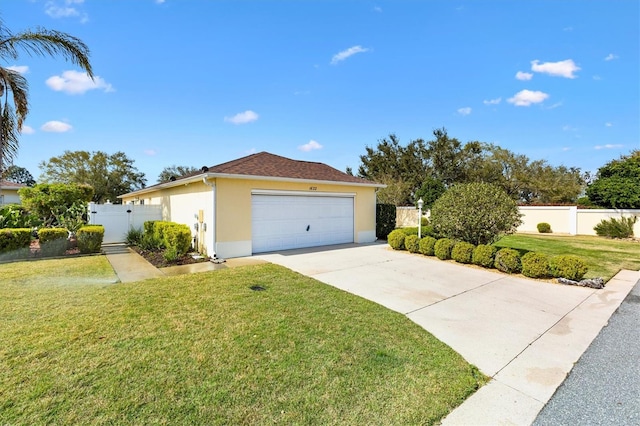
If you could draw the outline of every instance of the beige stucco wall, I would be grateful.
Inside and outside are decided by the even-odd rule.
[[[4,187],[0,193],[0,205],[15,204],[21,204],[21,200],[18,194],[17,190],[11,189],[4,189]]]
[[[604,219],[605,220],[612,218],[620,219],[623,215],[625,217],[636,216],[639,218],[634,227],[634,234],[636,237],[640,236],[640,210],[620,210],[598,209],[582,209],[577,211],[577,234],[582,235],[596,235],[593,228]]]
[[[537,224],[543,222],[550,223],[553,233],[558,233],[576,235],[596,235],[593,227],[605,219],[635,216],[640,217],[640,210],[589,209],[579,209],[575,206],[520,206],[520,212],[522,215],[523,224],[518,228],[518,232],[537,232]],[[640,221],[634,225],[634,233],[636,236],[640,235]]]

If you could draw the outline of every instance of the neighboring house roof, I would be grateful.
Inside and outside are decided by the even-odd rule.
[[[200,172],[181,177],[169,182],[157,184],[125,195],[140,194],[195,181],[205,178],[251,178],[273,180],[296,180],[333,183],[348,185],[379,187],[386,186],[347,174],[323,163],[295,160],[265,152],[261,152],[210,167],[203,167]]]
[[[6,181],[2,180],[4,181],[0,181],[0,188],[4,189],[5,190],[18,190],[26,186],[27,185]]]

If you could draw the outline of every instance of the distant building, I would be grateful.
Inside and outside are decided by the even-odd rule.
[[[0,181],[0,207],[9,204],[20,204],[21,202],[20,198],[18,194],[18,190],[26,186],[26,185],[16,183],[7,181]]]

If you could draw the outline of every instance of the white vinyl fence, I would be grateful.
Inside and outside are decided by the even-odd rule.
[[[162,206],[158,205],[109,204],[103,204],[89,203],[89,224],[96,225],[103,225],[105,229],[103,244],[124,242],[126,237],[127,232],[131,229],[142,229],[144,222],[151,220],[162,220]]]

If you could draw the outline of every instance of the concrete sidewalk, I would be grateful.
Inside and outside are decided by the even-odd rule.
[[[386,244],[337,246],[311,250],[300,250],[262,255],[257,257],[289,268],[402,313],[450,346],[492,379],[442,421],[446,425],[505,424],[530,425],[540,411],[640,277],[638,271],[621,271],[601,290],[559,285],[516,277],[389,249]]]

